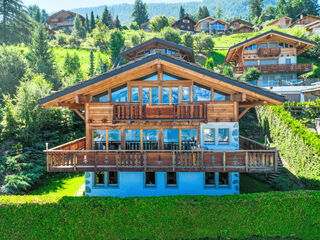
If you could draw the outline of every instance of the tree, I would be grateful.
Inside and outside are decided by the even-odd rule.
[[[121,49],[124,45],[124,41],[125,41],[124,37],[122,34],[122,32],[116,29],[115,29],[110,32],[109,45],[109,47],[111,54],[112,61],[114,62],[114,61],[119,54],[121,50]]]
[[[96,26],[93,30],[92,33],[94,41],[94,45],[100,49],[102,51],[107,51],[108,46],[107,45],[108,41],[107,39],[107,35],[108,29],[106,25],[102,23],[98,18],[97,20]]]
[[[72,35],[73,34],[78,37],[83,39],[84,38],[86,37],[86,33],[85,29],[82,25],[79,15],[77,14],[74,21],[74,26],[72,31]]]
[[[119,19],[118,15],[117,15],[114,21],[114,27],[120,30],[121,30],[121,23]]]
[[[63,47],[67,44],[67,36],[62,30],[58,30],[55,35],[56,41],[57,41],[57,45]]]
[[[194,41],[191,33],[187,32],[189,33],[184,34],[183,37],[183,41],[184,45],[190,48],[193,48],[193,43]]]
[[[164,15],[160,15],[162,16],[155,16],[155,17],[151,19],[150,23],[151,27],[151,30],[154,32],[159,32],[164,28],[168,26],[169,26],[169,22],[167,17]]]
[[[90,77],[94,76],[95,71],[94,66],[94,54],[92,50],[90,52],[90,64],[89,75]]]
[[[39,6],[35,5],[32,5],[28,7],[28,14],[31,18],[40,23],[41,21],[41,12]]]
[[[102,23],[104,23],[109,29],[113,29],[114,27],[112,16],[107,7],[105,7],[101,18]]]
[[[91,32],[95,27],[96,26],[94,14],[92,10],[91,12],[90,20]]]
[[[207,59],[205,65],[206,68],[212,70],[214,69],[215,64],[214,63],[214,59],[211,57]]]
[[[41,12],[41,22],[44,23],[45,23],[49,16],[47,12],[46,13],[45,9],[42,9]]]
[[[132,14],[131,15],[131,16],[133,19],[139,26],[144,23],[149,21],[149,17],[148,16],[146,3],[143,3],[142,0],[135,0],[135,1]]]
[[[131,42],[133,46],[135,46],[139,44],[140,43],[140,39],[138,34],[133,34],[131,37]]]
[[[87,33],[91,33],[91,30],[90,21],[87,14],[86,13],[85,24],[85,28]]]
[[[215,12],[214,16],[219,19],[221,19],[223,15],[223,11],[220,4],[218,4],[218,5]]]
[[[258,80],[261,75],[261,73],[257,68],[253,67],[249,68],[248,69],[248,70],[243,73],[242,77],[246,82],[250,82]]]
[[[203,38],[200,41],[200,43],[198,47],[199,47],[199,52],[206,51],[207,51],[208,54],[213,50],[214,46],[214,42],[211,36],[207,36]]]
[[[248,0],[249,6],[249,13],[250,17],[253,22],[257,22],[258,20],[261,15],[262,11],[263,0]]]
[[[135,30],[139,30],[140,28],[140,27],[137,22],[133,21],[134,22],[131,22],[129,27],[131,28],[129,29]]]
[[[179,14],[179,19],[181,19],[187,16],[187,13],[186,15],[185,10],[182,6],[181,4]]]
[[[199,20],[210,16],[210,14],[208,8],[205,6],[200,7],[202,6],[200,6],[198,10],[198,18]]]
[[[180,44],[181,40],[180,30],[176,30],[170,27],[167,27],[163,29],[162,32],[161,32],[164,37],[165,40],[178,44]]]
[[[225,66],[223,70],[223,75],[230,77],[234,77],[234,74],[230,66]]]
[[[97,59],[96,68],[95,66],[96,72],[96,74],[100,74],[104,73],[105,64],[103,60],[102,59],[100,54],[98,54]]]
[[[79,74],[81,66],[80,62],[80,58],[79,57],[75,52],[72,57],[71,55],[70,57],[69,52],[67,52],[65,57],[63,67],[64,65],[64,70],[66,75],[70,75]]]

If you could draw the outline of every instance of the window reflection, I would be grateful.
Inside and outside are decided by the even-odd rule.
[[[109,150],[117,150],[121,149],[121,131],[119,130],[108,130],[108,146]]]
[[[93,150],[106,150],[106,130],[93,130]]]
[[[215,90],[214,93],[214,101],[228,101],[230,100],[230,96],[229,94],[225,94],[225,93]]]
[[[143,130],[143,149],[146,150],[157,150],[158,148],[158,130],[153,130],[145,129],[147,130]]]
[[[182,100],[185,101],[190,101],[190,88],[188,87],[183,87],[182,90]]]
[[[193,87],[194,95],[194,101],[211,101],[211,92],[210,88],[196,84],[194,84],[194,89]]]
[[[139,150],[141,149],[140,136],[140,130],[136,129],[132,129],[134,130],[126,130],[125,132],[126,150]]]
[[[213,128],[208,128],[204,129],[204,142],[207,143],[214,143],[215,141],[215,129]]]
[[[108,102],[108,92],[107,91],[100,94],[93,96],[92,99],[93,102]]]
[[[172,96],[171,100],[172,101],[170,102],[175,104],[179,102],[179,91],[177,87],[173,87],[172,89],[171,87],[171,98]]]
[[[179,150],[179,129],[164,129],[164,149],[167,150]]]
[[[163,73],[163,80],[165,81],[169,81],[180,80],[180,78],[173,75],[167,73]]]
[[[168,104],[170,103],[169,96],[169,90],[170,92],[169,88],[162,88],[162,101],[164,104]]]
[[[132,95],[131,93],[132,97],[131,95],[132,101],[133,102],[139,102],[139,88],[132,88],[131,91]]]
[[[127,102],[127,86],[125,85],[123,86],[121,86],[112,90],[111,94],[111,98],[112,102]]]
[[[159,89],[157,88],[152,88],[152,104],[156,104],[159,103]]]
[[[229,141],[229,129],[219,129],[218,132],[218,139],[219,143],[228,143]]]
[[[149,104],[150,102],[150,89],[148,88],[143,88],[142,91],[142,99],[144,104]]]
[[[181,149],[184,150],[191,150],[192,148],[197,146],[197,130],[195,129],[182,129],[181,132]]]

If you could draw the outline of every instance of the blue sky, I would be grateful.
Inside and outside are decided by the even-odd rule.
[[[109,5],[123,3],[132,3],[135,1],[133,0],[23,0],[24,4],[28,6],[33,4],[37,4],[41,9],[45,9],[48,13],[64,9],[69,9],[80,8],[98,6],[105,5]],[[144,0],[144,2],[178,2],[197,1],[202,1],[200,0]]]

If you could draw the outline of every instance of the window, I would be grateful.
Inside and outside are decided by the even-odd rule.
[[[218,139],[219,143],[228,143],[229,141],[229,129],[219,129],[218,132]]]
[[[173,87],[171,88],[163,88],[162,91],[162,101],[164,104],[177,103],[179,102],[179,91],[178,87]],[[171,99],[170,97],[171,94]]]
[[[219,173],[219,186],[228,186],[229,184],[229,174],[227,173]]]
[[[158,150],[158,130],[151,130],[147,129],[149,130],[143,130],[143,149],[146,150]]]
[[[270,42],[269,44],[269,48],[277,48],[277,43],[275,42]]]
[[[176,186],[177,184],[177,176],[176,172],[167,172],[167,185],[172,186]]]
[[[176,54],[177,52],[176,51],[171,49],[167,49],[167,54]],[[167,76],[169,75],[165,74],[163,74]],[[171,79],[174,80],[178,80],[176,79]],[[162,78],[165,79],[165,77]],[[175,77],[170,77],[173,78]],[[183,27],[182,25],[181,27]],[[168,80],[168,79],[167,78],[167,80]]]
[[[194,84],[194,89],[193,87],[194,95],[194,101],[211,101],[211,89],[207,87],[196,84]]]
[[[182,101],[190,101],[190,88],[188,87],[182,87]]]
[[[181,132],[181,149],[184,150],[191,150],[192,148],[197,146],[197,130],[195,129],[182,129]]]
[[[152,104],[156,104],[159,103],[159,89],[157,88],[152,88],[151,91],[152,98],[151,100]]]
[[[142,91],[142,100],[144,104],[150,104],[150,88],[143,88]]]
[[[108,172],[108,185],[118,185],[118,172],[110,171],[112,172]]]
[[[175,104],[179,102],[179,91],[178,87],[175,87],[171,88],[171,98],[172,96],[171,100],[171,103]]]
[[[132,102],[139,102],[139,88],[131,88],[131,94]]]
[[[259,48],[265,49],[268,48],[268,44],[266,43],[260,43],[259,46]]]
[[[214,186],[215,184],[215,173],[213,172],[205,172],[205,185],[208,186]]]
[[[148,186],[154,186],[156,184],[155,173],[156,172],[146,172],[145,175],[145,184]]]
[[[207,143],[214,143],[215,141],[215,129],[213,128],[208,128],[204,129],[204,142]]]
[[[106,150],[106,130],[93,130],[93,150]]]
[[[119,130],[108,130],[108,146],[109,150],[120,150],[121,148],[121,131]]]
[[[178,150],[179,148],[179,129],[164,129],[164,150]]]
[[[119,87],[118,88],[112,89],[111,94],[111,98],[112,102],[127,102],[127,87],[128,86],[124,85]]]
[[[285,60],[285,64],[291,64],[291,59],[290,58],[286,58]]]
[[[93,96],[92,99],[93,102],[108,102],[108,92],[107,91],[100,94]]]
[[[95,175],[95,185],[104,185],[104,172],[96,172]]]
[[[126,130],[125,132],[126,150],[140,150],[141,148],[140,135],[141,131],[137,129],[132,129],[134,130]]]
[[[182,80],[181,78],[168,73],[163,73],[163,80],[166,81]],[[178,53],[174,50],[172,50],[168,49],[167,52],[169,54],[173,54]]]
[[[153,73],[153,74],[148,75],[142,78],[136,80],[143,81],[157,81],[158,79],[158,74],[157,73]]]
[[[279,45],[279,48],[284,48],[284,43],[279,43],[278,47]]]
[[[279,62],[275,59],[270,59],[272,60],[260,60],[260,65],[277,65],[278,63]]]
[[[244,66],[257,66],[258,65],[258,61],[256,60],[247,60],[245,61],[244,62]]]
[[[170,98],[169,94],[170,90],[169,88],[163,88],[162,91],[162,102],[165,104],[169,104],[170,102]]]
[[[230,95],[219,91],[217,90],[215,90],[214,93],[214,101],[229,101],[230,99]]]

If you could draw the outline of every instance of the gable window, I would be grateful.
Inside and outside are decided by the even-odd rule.
[[[158,75],[157,73],[153,73],[151,74],[146,76],[136,80],[140,81],[157,81],[158,79]]]
[[[93,150],[106,150],[106,130],[93,130]]]
[[[197,146],[197,130],[195,129],[182,129],[181,132],[181,149],[184,150],[191,150],[192,148]]]
[[[215,129],[213,128],[208,128],[204,129],[204,142],[207,143],[214,143],[215,141]]]
[[[94,96],[92,97],[92,101],[95,102],[108,102],[108,92],[106,91],[102,93]]]
[[[108,172],[108,185],[118,185],[118,172],[113,171],[109,171],[111,172]]]
[[[277,48],[277,43],[275,42],[270,42],[269,44],[269,48]]]
[[[167,172],[167,185],[170,186],[176,186],[177,184],[177,176],[176,172]]]
[[[229,173],[219,173],[219,186],[228,186],[229,184]]]
[[[259,48],[264,49],[268,48],[268,44],[266,43],[260,43],[259,46]]]
[[[145,185],[148,186],[155,186],[156,182],[156,176],[155,178],[156,173],[154,172],[146,172],[145,175]]]
[[[208,186],[213,186],[217,185],[215,183],[215,173],[213,172],[205,172],[205,185]]]
[[[195,83],[193,88],[194,96],[194,101],[211,101],[211,89],[208,87],[203,86]]]
[[[163,80],[166,81],[182,80],[182,78],[180,78],[171,74],[167,73],[164,72],[163,75]],[[168,49],[167,51],[169,54],[169,50],[171,54],[173,54],[177,53],[176,51]]]
[[[218,129],[218,142],[221,143],[229,143],[229,129],[225,128],[220,128],[222,129]]]
[[[127,102],[127,87],[126,85],[122,85],[122,86],[112,89],[111,94],[111,98],[112,102]]]
[[[141,135],[141,131],[138,129],[129,129],[131,130],[126,130],[125,132],[126,150],[140,150],[141,148],[141,141],[140,143]]]
[[[163,133],[164,139],[164,150],[178,150],[179,148],[179,129],[164,129],[164,135]]]
[[[109,129],[108,132],[108,149],[111,150],[117,150],[121,149],[121,131],[119,130],[115,130]]]
[[[214,93],[214,101],[229,101],[230,99],[230,95],[219,91],[217,90],[215,90]]]
[[[157,150],[158,148],[158,130],[150,129],[147,129],[143,130],[143,149],[146,150]]]
[[[104,176],[105,178],[104,172],[96,172],[95,175],[95,185],[104,185]]]

